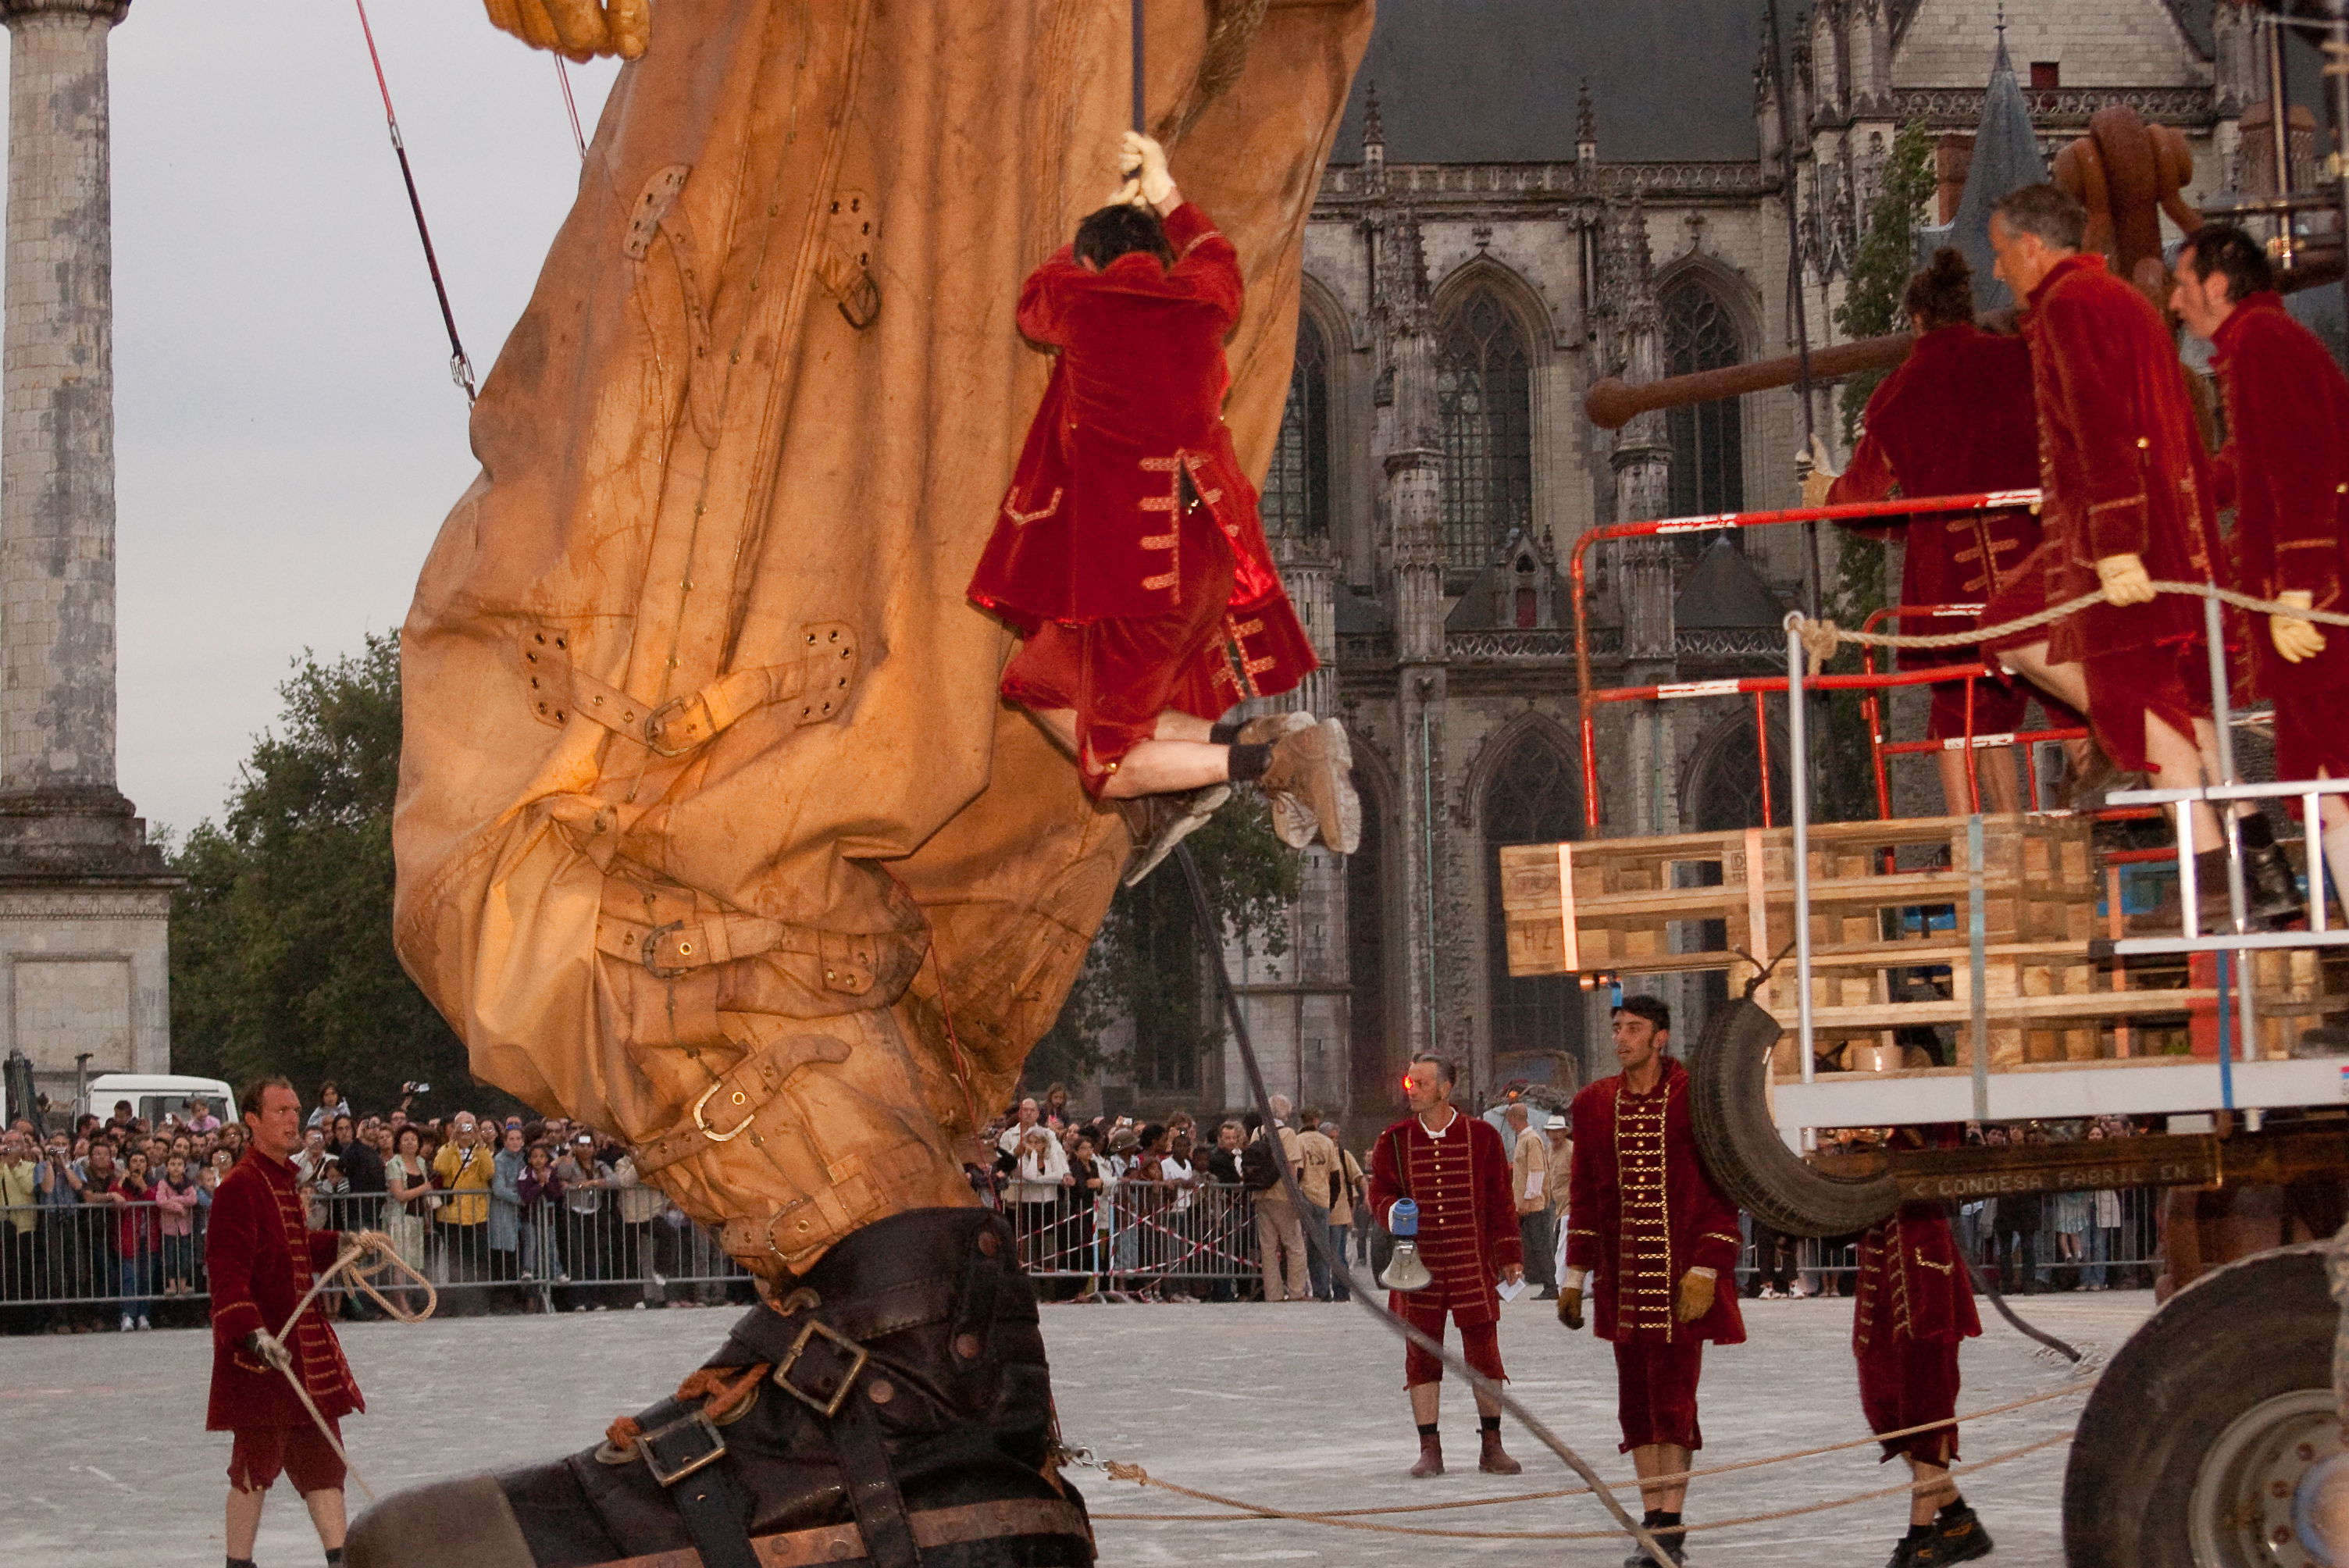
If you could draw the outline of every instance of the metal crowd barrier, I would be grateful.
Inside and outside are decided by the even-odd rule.
[[[997,1200],[1015,1233],[1026,1271],[1040,1277],[1100,1278],[1139,1285],[1153,1280],[1252,1281],[1257,1274],[1253,1213],[1246,1188],[1224,1183],[1174,1184],[1127,1179],[1107,1181],[1099,1194],[1081,1194],[1073,1189],[1009,1179]]]

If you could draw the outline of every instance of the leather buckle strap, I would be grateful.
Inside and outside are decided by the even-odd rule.
[[[810,1318],[771,1376],[776,1384],[828,1419],[837,1416],[870,1361],[869,1352],[859,1343],[819,1318]]]
[[[792,1036],[750,1054],[722,1074],[694,1101],[683,1124],[640,1145],[636,1163],[639,1174],[654,1171],[740,1135],[773,1098],[800,1071],[817,1063],[837,1064],[847,1059],[852,1047],[833,1036],[811,1034]]]
[[[657,1482],[666,1489],[723,1458],[728,1452],[726,1442],[715,1425],[701,1409],[698,1408],[659,1429],[639,1434],[636,1445],[646,1465]]]
[[[596,951],[624,962],[641,965],[657,979],[672,980],[701,968],[775,952],[818,959],[825,990],[859,996],[873,989],[882,936],[799,925],[733,911],[712,912],[695,918],[652,924],[605,911],[598,915],[595,930]]]
[[[556,628],[534,627],[522,634],[519,651],[526,697],[536,718],[555,727],[566,727],[574,717],[584,718],[665,757],[677,757],[705,744],[752,711],[775,704],[797,704],[791,722],[799,727],[828,721],[844,709],[859,668],[858,645],[854,629],[843,623],[821,623],[802,627],[800,655],[785,662],[731,672],[693,694],[654,706],[588,675],[573,662],[570,634]]]

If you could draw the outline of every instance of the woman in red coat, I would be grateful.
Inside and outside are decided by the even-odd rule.
[[[1019,629],[1027,640],[1003,674],[1002,695],[1032,712],[1073,755],[1089,792],[1112,800],[1198,792],[1204,804],[1234,780],[1256,780],[1274,800],[1276,830],[1298,848],[1316,841],[1350,853],[1360,835],[1349,744],[1338,720],[1298,723],[1292,715],[1228,726],[1216,721],[1241,702],[1289,691],[1318,665],[1263,539],[1254,488],[1241,471],[1220,409],[1230,381],[1222,344],[1240,318],[1243,287],[1236,250],[1201,210],[1181,200],[1157,143],[1129,132],[1123,155],[1142,170],[1025,283],[1017,320],[1022,335],[1059,357],[968,595]]]
[[[1843,474],[1833,476],[1820,500],[1831,504],[1985,491],[2033,490],[2038,482],[2038,443],[2029,351],[2020,337],[1992,333],[1976,325],[1971,272],[1961,253],[1945,247],[1909,284],[1902,304],[1917,335],[1911,355],[1877,387],[1867,404],[1863,436]],[[2038,520],[2028,507],[2013,507],[1846,525],[1871,537],[1906,540],[1899,602],[1905,606],[1982,604],[2011,583],[2042,540]],[[1926,735],[1936,741],[2008,733],[2022,727],[2030,693],[2020,683],[1974,682],[1971,713],[1963,683],[1935,686]],[[1981,805],[1992,812],[2023,809],[2013,748],[1985,748],[1978,757]],[[1967,753],[1944,749],[1938,757],[1945,809],[1959,815],[1972,810]],[[1901,655],[1901,665],[1921,666],[1957,662],[1961,650]],[[2073,727],[2079,717],[2049,699],[2052,723]],[[1911,633],[1951,631],[1952,624],[1920,622],[1899,628]]]

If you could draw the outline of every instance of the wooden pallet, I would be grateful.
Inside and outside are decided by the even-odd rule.
[[[1794,941],[1792,829],[1753,830],[1506,848],[1499,853],[1511,974],[1653,973],[1727,968],[1741,981]],[[1967,905],[1967,818],[1823,824],[1811,830],[1809,851],[1813,942],[1823,948],[1877,943],[1905,911]],[[1985,819],[1984,903],[1988,934],[1995,942],[2086,943],[2097,897],[2085,820],[2018,813]],[[1944,870],[1920,866],[1937,857]]]

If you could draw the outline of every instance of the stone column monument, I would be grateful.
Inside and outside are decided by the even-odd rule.
[[[173,880],[116,781],[115,505],[108,41],[129,0],[0,0],[0,17],[11,33],[4,337],[0,335],[0,1054],[21,1050],[60,1107],[83,1056],[88,1071],[168,1071],[168,921]]]

